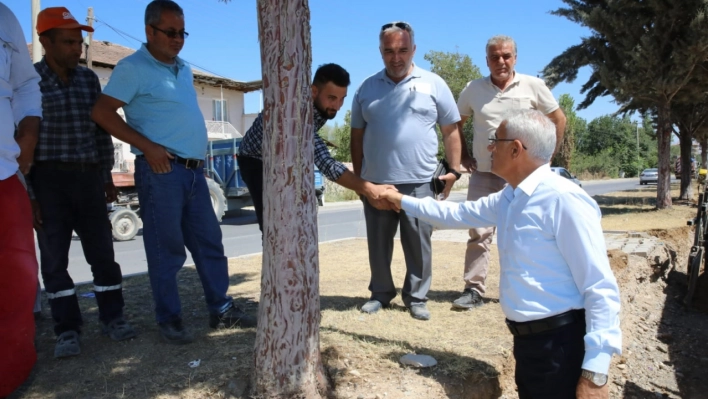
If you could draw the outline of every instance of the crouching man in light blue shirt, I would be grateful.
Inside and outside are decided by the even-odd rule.
[[[501,268],[500,285],[500,302],[510,330],[514,336],[515,376],[520,398],[608,398],[607,375],[612,354],[621,354],[621,332],[619,322],[620,299],[616,280],[610,268],[600,221],[601,213],[595,201],[575,184],[551,172],[548,164],[555,147],[555,125],[537,110],[514,110],[507,114],[487,148],[492,154],[492,172],[509,182],[503,190],[482,199],[463,203],[439,202],[431,198],[413,198],[394,191],[387,191],[381,196],[391,202],[394,208],[439,227],[464,229],[497,226]]]

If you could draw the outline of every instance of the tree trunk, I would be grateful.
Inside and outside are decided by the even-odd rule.
[[[672,131],[670,117],[670,104],[665,103],[657,106],[657,134],[658,156],[658,165],[657,198],[656,205],[657,209],[664,209],[672,206],[670,179],[671,178],[670,161],[670,144],[672,135]]]
[[[705,169],[707,168],[708,156],[708,138],[703,138],[700,140],[701,152],[701,163],[700,168]]]
[[[691,160],[692,152],[692,135],[690,130],[686,129],[680,129],[679,132],[680,154],[681,169],[680,194],[679,199],[686,200],[693,198],[693,188],[691,184],[691,181],[693,173]]]
[[[263,256],[259,318],[254,355],[254,368],[252,376],[252,395],[261,398],[322,398],[330,393],[320,355],[319,338],[320,317],[317,213],[314,183],[313,112],[310,84],[311,63],[310,14],[307,0],[257,0],[264,98],[263,120],[264,124],[263,159],[264,175],[264,211]]]
[[[575,138],[574,132],[574,128],[570,122],[568,122],[565,130],[563,139],[561,143],[558,147],[558,151],[555,155],[552,163],[553,165],[562,167],[570,171],[571,167],[572,154],[574,147]]]

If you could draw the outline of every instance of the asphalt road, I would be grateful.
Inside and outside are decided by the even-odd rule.
[[[329,203],[319,209],[318,220],[319,241],[324,242],[355,237],[366,237],[366,228],[361,201],[353,201],[344,203]],[[261,235],[256,222],[255,213],[251,210],[242,210],[234,214],[227,214],[221,225],[226,256],[231,258],[261,252]],[[147,272],[147,266],[142,237],[138,235],[132,241],[114,242],[116,260],[121,266],[124,276]],[[92,281],[90,267],[85,261],[80,241],[76,238],[72,243],[69,255],[69,272],[76,283]],[[639,188],[638,178],[583,182],[583,188],[591,195],[596,195]],[[451,194],[450,201],[460,202],[466,200],[466,192],[459,191]],[[185,264],[193,264],[189,252],[185,250],[188,258]]]

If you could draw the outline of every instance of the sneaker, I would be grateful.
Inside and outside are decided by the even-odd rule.
[[[381,308],[387,308],[388,306],[381,303],[380,301],[376,300],[370,300],[364,304],[361,308],[360,311],[364,313],[371,314],[377,313]]]
[[[71,331],[66,331],[59,335],[56,342],[54,356],[56,358],[64,358],[78,355],[81,353],[79,335],[78,331],[69,330]]]
[[[194,341],[193,337],[184,327],[181,320],[179,319],[174,321],[165,323],[158,323],[160,334],[164,341],[170,344],[179,345],[189,344]]]
[[[484,303],[481,296],[478,291],[470,288],[466,288],[463,292],[462,296],[453,302],[452,307],[458,309],[471,309],[479,307],[483,305]]]
[[[136,332],[130,324],[121,317],[118,317],[107,324],[103,325],[102,329],[102,333],[108,335],[112,340],[117,341],[121,341],[133,338],[137,336]]]
[[[218,315],[211,314],[209,318],[209,326],[212,328],[229,328],[237,326],[247,328],[257,326],[257,318],[248,314],[239,307],[232,303],[232,306],[222,314]]]
[[[430,319],[431,315],[425,303],[417,303],[419,304],[414,304],[409,307],[409,311],[411,315],[414,319],[426,321]]]

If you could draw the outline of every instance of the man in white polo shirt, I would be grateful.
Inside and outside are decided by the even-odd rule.
[[[562,141],[566,119],[555,98],[542,80],[531,76],[518,73],[514,70],[517,58],[517,45],[511,37],[499,35],[488,40],[486,47],[487,62],[490,72],[489,76],[469,82],[460,94],[457,105],[461,116],[458,129],[462,133],[462,127],[469,117],[473,117],[474,129],[473,154],[471,158],[465,144],[465,140],[461,140],[462,148],[461,165],[472,173],[469,184],[467,199],[473,201],[479,199],[502,189],[506,183],[501,177],[491,173],[491,155],[487,148],[506,111],[514,109],[537,109],[550,118],[556,128],[556,150]],[[482,297],[486,289],[485,284],[489,263],[489,247],[496,227],[470,228],[463,276],[465,286],[462,296],[453,302],[453,308],[462,309],[470,309],[483,305]]]

